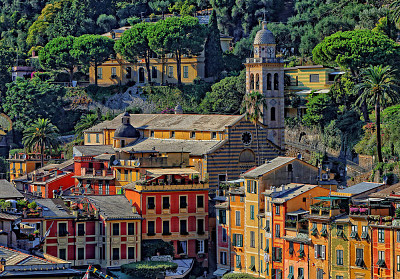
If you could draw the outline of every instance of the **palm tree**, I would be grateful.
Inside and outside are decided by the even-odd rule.
[[[31,126],[26,129],[23,134],[23,143],[26,149],[32,152],[39,149],[41,154],[41,165],[43,168],[44,162],[44,156],[45,148],[50,148],[56,149],[59,143],[58,140],[58,128],[51,123],[49,119],[40,119],[40,118],[34,122]]]
[[[266,108],[266,100],[264,96],[264,95],[257,91],[253,91],[247,94],[246,94],[243,100],[241,110],[242,115],[244,113],[246,119],[252,122],[255,126],[257,142],[257,151],[258,165],[260,165],[259,139],[258,134],[258,125],[260,121],[260,120],[263,116],[263,109]]]
[[[393,18],[396,23],[400,18],[400,0],[396,0],[390,4],[390,7],[393,11]]]
[[[362,78],[362,83],[357,84],[355,87],[356,92],[362,92],[356,102],[357,106],[366,100],[369,105],[374,105],[375,107],[377,152],[379,162],[383,162],[381,147],[381,137],[380,116],[381,106],[386,106],[389,104],[394,102],[399,99],[399,94],[394,70],[389,66],[384,66],[381,65],[377,66],[371,66],[363,71]]]
[[[96,114],[88,114],[81,116],[80,120],[79,121],[76,125],[74,129],[75,129],[75,132],[77,139],[81,139],[83,136],[83,134],[84,130],[88,129],[100,122],[99,112]]]

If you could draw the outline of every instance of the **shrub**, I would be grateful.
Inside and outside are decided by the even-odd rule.
[[[173,245],[160,239],[156,239],[158,240],[143,240],[142,243],[142,256],[144,259],[148,257],[156,256],[158,251],[161,255],[169,255],[173,256],[174,254],[174,249]]]
[[[166,271],[175,271],[178,266],[176,263],[170,262],[163,262],[143,261],[127,264],[121,266],[121,270],[122,272],[131,276],[136,279],[142,278],[151,279],[158,278],[159,273],[163,273]]]
[[[257,278],[249,274],[243,273],[229,273],[227,274],[226,274],[221,278],[226,279],[250,279]]]
[[[36,209],[37,207],[37,205],[35,201],[34,201],[30,203],[29,202],[28,207],[30,209]]]

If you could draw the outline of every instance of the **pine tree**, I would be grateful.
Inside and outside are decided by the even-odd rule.
[[[217,22],[217,18],[215,10],[213,10],[208,26],[208,34],[205,45],[205,77],[217,77],[223,69],[223,63],[222,50],[220,42],[220,32],[218,28]]]

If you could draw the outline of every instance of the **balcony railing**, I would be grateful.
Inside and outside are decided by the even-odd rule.
[[[101,169],[85,168],[81,168],[81,176],[101,176],[105,177],[108,176],[113,177],[113,175],[114,175],[112,170],[105,169]]]
[[[247,58],[246,61],[246,63],[284,63],[284,60],[281,58]]]

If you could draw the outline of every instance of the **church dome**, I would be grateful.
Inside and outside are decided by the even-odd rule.
[[[119,138],[139,138],[141,133],[130,124],[130,115],[126,111],[122,118],[122,125],[117,128],[114,134],[114,137]]]
[[[267,23],[264,21],[262,24],[262,29],[259,31],[257,33],[254,40],[254,45],[269,44],[276,44],[274,35],[273,34],[270,30],[267,29]]]

